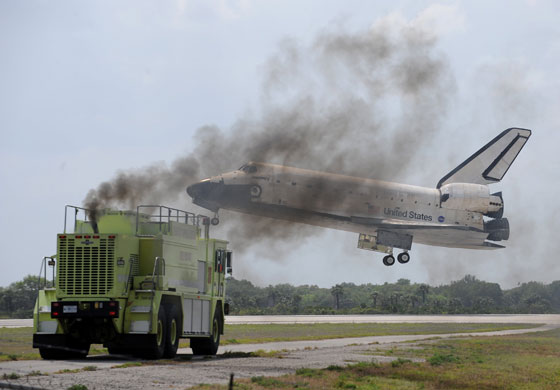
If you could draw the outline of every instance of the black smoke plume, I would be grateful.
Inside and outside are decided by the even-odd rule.
[[[263,77],[260,114],[255,117],[239,118],[228,130],[212,126],[201,127],[197,132],[193,152],[176,160],[170,166],[158,164],[127,172],[120,172],[111,180],[90,191],[84,201],[85,207],[95,210],[107,207],[134,207],[140,203],[173,203],[187,198],[185,188],[203,178],[236,169],[247,161],[259,161],[378,179],[395,179],[411,168],[417,153],[428,143],[433,143],[447,111],[447,104],[454,89],[454,82],[445,58],[437,52],[435,36],[431,32],[412,23],[392,24],[382,20],[366,30],[351,32],[337,25],[322,32],[308,45],[292,40],[282,42],[277,52],[261,67]],[[230,229],[228,237],[233,242],[259,242],[302,237],[318,229],[264,218],[228,214]]]

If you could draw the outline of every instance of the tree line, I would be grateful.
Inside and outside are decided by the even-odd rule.
[[[29,275],[22,280],[15,282],[6,287],[0,287],[0,318],[31,318],[33,309],[37,296],[39,286],[39,282],[41,282],[41,288],[45,286],[45,281],[37,276]],[[51,288],[51,282],[46,285]]]
[[[323,288],[313,285],[293,286],[289,284],[281,284],[265,287],[259,287],[246,280],[230,279],[226,290],[232,314],[248,315],[253,314],[432,314],[473,314],[560,313],[560,280],[547,284],[536,282],[528,282],[508,290],[502,290],[499,284],[480,280],[470,274],[463,278],[445,285],[435,286],[412,282],[407,279],[400,279],[395,283],[385,283],[380,285],[368,284],[341,283],[329,288]]]
[[[480,280],[470,274],[463,278],[445,285],[435,286],[412,282],[407,279],[400,279],[394,283],[386,283],[378,285],[368,284],[341,283],[329,288],[322,288],[315,285],[294,286],[290,284],[281,284],[259,287],[247,280],[228,279],[226,292],[231,314],[243,315],[272,314],[460,314],[473,314],[560,313],[560,280],[547,284],[536,282],[528,282],[508,290],[502,290],[499,284]],[[9,318],[31,318],[40,279],[36,276],[28,275],[22,280],[0,288],[0,317]]]

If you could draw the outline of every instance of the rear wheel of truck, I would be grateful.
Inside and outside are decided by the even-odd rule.
[[[90,343],[82,343],[75,341],[67,341],[64,346],[55,347],[51,348],[45,347],[40,347],[39,351],[41,358],[49,360],[72,359],[82,359],[86,358],[89,352],[90,347]]]
[[[221,321],[221,317],[218,313],[217,309],[213,319],[212,326],[212,335],[208,338],[191,338],[191,348],[194,355],[216,355],[219,345],[220,339]]]
[[[163,306],[161,306],[158,312],[158,318],[156,324],[156,335],[148,335],[147,341],[144,347],[138,354],[141,357],[147,359],[159,359],[164,356],[166,340],[166,315],[165,310]]]
[[[177,351],[179,344],[179,340],[181,332],[181,325],[179,311],[176,306],[168,306],[168,313],[167,318],[166,329],[165,346],[164,357],[168,358],[172,358],[176,356]]]

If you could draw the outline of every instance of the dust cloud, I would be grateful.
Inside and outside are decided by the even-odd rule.
[[[445,56],[437,51],[435,34],[424,26],[409,22],[381,19],[363,31],[350,31],[339,25],[331,26],[318,34],[311,42],[303,43],[290,39],[283,40],[275,54],[264,63],[262,69],[261,104],[258,115],[239,118],[230,128],[222,129],[215,126],[202,126],[195,134],[193,152],[167,165],[160,163],[131,171],[121,172],[88,193],[83,203],[85,207],[94,210],[110,207],[134,207],[140,203],[176,204],[186,198],[185,188],[203,178],[236,169],[247,161],[277,163],[297,167],[379,179],[394,179],[410,168],[416,154],[432,142],[439,132],[455,90],[455,83]],[[246,250],[254,243],[288,247],[286,240],[302,241],[307,236],[322,232],[317,228],[264,218],[228,213],[225,219],[228,237],[237,247]],[[95,211],[89,217],[95,218]]]

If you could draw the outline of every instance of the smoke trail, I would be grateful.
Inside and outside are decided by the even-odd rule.
[[[186,197],[185,187],[203,178],[235,169],[247,161],[260,161],[358,176],[385,179],[397,177],[408,169],[417,152],[434,139],[447,110],[447,103],[454,92],[454,81],[444,57],[437,53],[434,34],[413,22],[404,22],[391,18],[379,20],[368,30],[350,32],[339,26],[323,31],[309,44],[301,44],[293,40],[285,40],[262,68],[263,75],[261,113],[256,117],[239,118],[227,131],[210,125],[197,130],[194,152],[173,162],[169,168],[161,163],[129,172],[123,172],[89,192],[84,202],[85,207],[94,209],[121,206],[133,207],[140,202],[175,202]],[[265,241],[271,243],[284,239],[301,238],[319,229],[261,218],[228,214],[229,221],[233,226],[228,237],[245,249],[252,243]]]

